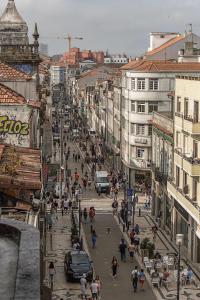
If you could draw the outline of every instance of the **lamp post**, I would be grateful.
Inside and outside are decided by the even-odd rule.
[[[178,263],[177,278],[177,300],[181,299],[180,298],[180,257],[181,253],[180,252],[181,248],[181,244],[182,246],[183,244],[184,235],[182,234],[176,234],[176,244],[178,247]]]

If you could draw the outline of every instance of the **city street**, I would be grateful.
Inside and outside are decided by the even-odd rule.
[[[136,265],[138,265],[137,261],[130,262],[129,256],[127,252],[127,262],[120,262],[119,248],[118,248],[120,240],[122,236],[121,232],[115,220],[111,214],[105,214],[97,214],[95,218],[95,222],[93,226],[96,231],[97,235],[97,245],[95,249],[92,249],[91,245],[91,241],[90,228],[89,224],[83,226],[86,234],[87,243],[88,243],[91,256],[93,261],[96,274],[99,275],[102,282],[102,299],[115,299],[117,300],[144,299],[152,300],[156,299],[151,289],[146,282],[145,286],[145,290],[143,291],[138,288],[137,294],[134,294],[132,286],[131,277],[131,272]],[[119,273],[116,279],[112,279],[111,263],[113,255],[117,257],[119,265]],[[111,228],[111,234],[107,234],[107,227]]]

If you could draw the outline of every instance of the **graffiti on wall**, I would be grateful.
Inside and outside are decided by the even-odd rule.
[[[30,109],[24,106],[10,106],[9,108],[5,106],[4,107],[0,106],[0,142],[17,146],[25,147],[29,147],[30,145]]]

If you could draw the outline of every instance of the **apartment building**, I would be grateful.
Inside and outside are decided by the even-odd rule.
[[[176,78],[175,101],[174,130],[174,162],[173,166],[174,174],[172,180],[168,180],[167,188],[171,205],[172,231],[172,235],[174,240],[177,233],[184,233],[184,244],[187,249],[190,259],[195,262],[200,262],[200,92],[200,78],[194,77],[187,77],[181,76]]]
[[[122,133],[121,148],[124,170],[127,175],[132,186],[134,186],[136,182],[141,182],[144,180],[150,181],[150,172],[152,152],[151,139],[152,128],[149,122],[152,118],[152,114],[156,111],[161,112],[172,111],[172,105],[171,100],[168,96],[169,92],[174,90],[175,77],[180,74],[185,75],[191,75],[191,76],[200,74],[200,64],[196,63],[180,63],[168,61],[155,61],[135,60],[126,65],[121,68],[122,72],[122,115],[121,119]]]
[[[161,222],[161,226],[167,230],[165,231],[171,231],[171,208],[170,201],[168,197],[167,186],[167,179],[173,177],[173,118],[171,112],[166,112],[160,113],[154,112],[150,123],[152,126],[152,168],[152,206],[151,211],[152,215],[156,217],[160,217]]]
[[[66,81],[66,68],[63,64],[59,63],[56,64],[51,66],[50,70],[51,78],[51,85],[64,84]]]

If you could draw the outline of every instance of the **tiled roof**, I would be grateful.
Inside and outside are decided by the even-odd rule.
[[[195,71],[200,72],[200,63],[196,63],[186,62],[181,63],[169,61],[158,61],[136,60],[130,62],[121,68],[121,70],[129,70],[137,72],[193,72]]]
[[[31,78],[31,76],[27,74],[22,72],[23,71],[16,70],[16,69],[9,66],[8,65],[1,62],[0,63],[0,80],[30,80]]]
[[[19,104],[23,104],[27,103],[26,99],[21,95],[9,88],[1,84],[0,85],[0,104],[11,103]]]
[[[145,54],[146,56],[150,56],[155,54],[169,47],[179,41],[184,39],[186,37],[183,35],[179,35],[175,37],[166,42],[160,46],[156,48],[151,51],[150,51]]]
[[[3,146],[3,153],[0,159],[0,187],[2,186],[3,188],[7,187],[18,188],[22,187],[25,189],[37,190],[41,188],[41,175],[40,177],[41,169],[40,154],[40,150],[36,150],[28,148],[17,147],[9,146]],[[0,148],[1,149],[2,144]]]

